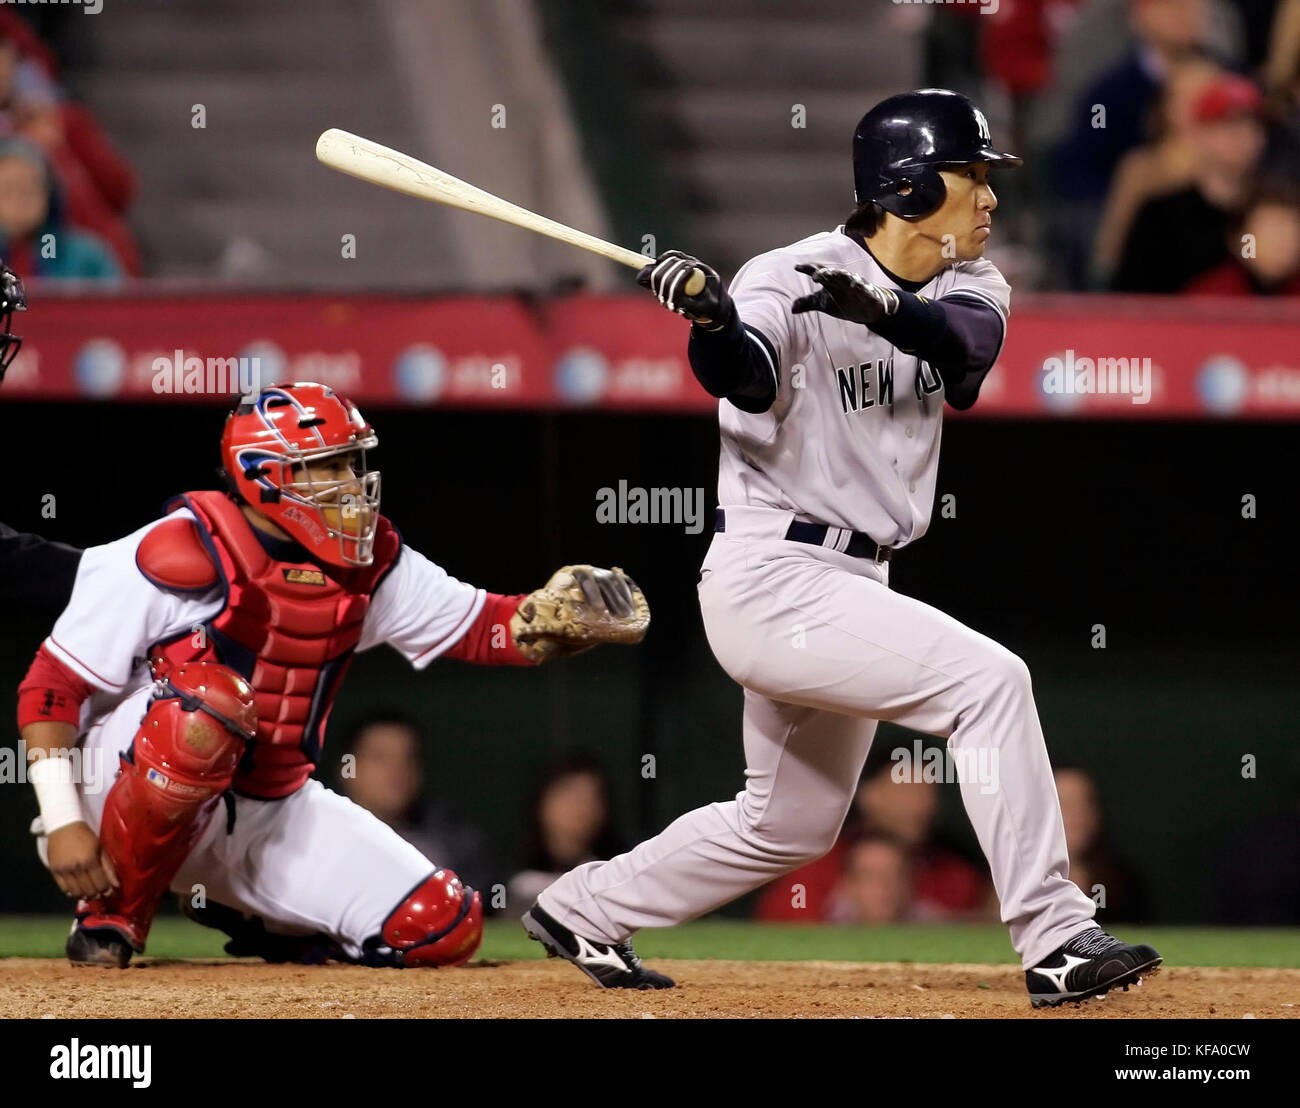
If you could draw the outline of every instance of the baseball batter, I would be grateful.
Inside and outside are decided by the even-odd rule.
[[[692,811],[625,855],[577,867],[546,890],[522,920],[528,933],[606,987],[665,988],[674,982],[642,966],[627,940],[638,928],[667,926],[699,916],[827,852],[841,829],[878,724],[883,719],[944,738],[957,766],[997,765],[997,787],[962,777],[962,799],[984,852],[1034,1006],[1076,1001],[1137,982],[1162,961],[1154,948],[1119,943],[1094,924],[1094,904],[1070,880],[1061,811],[1024,661],[941,611],[888,589],[890,561],[929,527],[945,403],[970,408],[1004,341],[1010,286],[984,255],[997,202],[988,178],[992,165],[1020,165],[1020,159],[993,149],[985,116],[961,94],[931,88],[890,97],[866,114],[854,135],[855,209],[846,224],[749,260],[726,290],[712,268],[675,250],[661,255],[638,277],[666,307],[692,321],[688,355],[697,378],[719,401],[721,448],[715,537],[700,573],[699,596],[707,636],[718,661],[744,689],[745,789],[733,800]],[[686,277],[698,268],[707,276],[703,292],[684,296]]]
[[[175,498],[161,519],[59,565],[58,579],[72,594],[19,689],[19,721],[41,812],[32,829],[60,889],[79,900],[66,954],[74,964],[122,967],[143,949],[159,902],[169,887],[182,895],[188,914],[231,935],[230,951],[281,961],[346,960],[386,966],[453,966],[471,957],[481,940],[481,897],[371,814],[312,779],[334,698],[354,654],[387,642],[420,670],[441,656],[485,664],[535,664],[604,642],[640,640],[650,619],[643,595],[620,571],[567,566],[533,594],[502,597],[461,582],[406,544],[379,510],[379,473],[365,464],[378,436],[349,401],[321,384],[271,386],[229,414],[221,441],[226,491],[192,491]]]

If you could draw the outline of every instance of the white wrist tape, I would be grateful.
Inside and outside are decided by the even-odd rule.
[[[62,756],[46,756],[33,761],[28,765],[27,776],[35,790],[41,814],[42,824],[47,835],[65,826],[85,819],[73,774],[72,760]]]

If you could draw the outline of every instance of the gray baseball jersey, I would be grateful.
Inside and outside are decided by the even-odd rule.
[[[934,496],[944,400],[942,380],[930,365],[900,350],[862,324],[843,321],[819,312],[791,314],[792,301],[817,289],[809,277],[794,271],[799,262],[844,267],[879,287],[899,288],[860,245],[838,228],[754,257],[740,269],[729,288],[743,322],[767,338],[777,359],[778,392],[774,404],[765,414],[747,414],[726,400],[720,402],[721,453],[717,502],[792,510],[801,519],[866,533],[880,545],[901,546],[922,536],[928,527]],[[916,292],[930,301],[955,294],[981,301],[996,309],[1006,327],[1011,289],[994,264],[978,260],[954,263]]]

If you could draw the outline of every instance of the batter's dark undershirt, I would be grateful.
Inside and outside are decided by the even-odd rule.
[[[957,292],[937,301],[923,300],[915,292],[930,282],[911,282],[892,273],[871,255],[882,270],[900,288],[898,313],[880,321],[871,329],[904,352],[924,360],[940,373],[948,403],[958,410],[972,407],[1000,348],[1005,328],[1001,317],[989,303]],[[698,380],[711,395],[728,400],[741,410],[757,414],[769,409],[775,399],[780,368],[774,346],[762,332],[745,324],[734,308],[722,327],[712,332],[692,325],[688,350],[689,361]],[[867,254],[871,253],[864,239],[845,231]]]

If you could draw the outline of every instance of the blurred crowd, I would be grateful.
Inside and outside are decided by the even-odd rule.
[[[609,776],[599,759],[580,751],[568,753],[545,768],[525,806],[525,827],[511,858],[495,858],[475,820],[432,799],[437,790],[426,788],[424,760],[428,745],[418,721],[399,710],[381,710],[368,714],[344,739],[338,789],[384,821],[436,863],[449,866],[472,887],[483,890],[486,910],[530,904],[540,891],[570,869],[585,862],[611,858],[628,847],[613,831],[613,806]],[[505,903],[493,890],[505,893]]]
[[[1002,0],[993,15],[976,6],[936,7],[926,39],[927,84],[954,87],[1001,109],[1015,148],[1026,153],[1026,173],[1020,182],[1004,176],[1004,196],[1016,199],[1008,218],[1026,252],[1020,282],[1044,287],[1140,293],[1296,294],[1300,289],[1300,0]]]
[[[629,846],[615,828],[611,781],[605,765],[590,753],[572,751],[544,767],[524,808],[522,832],[506,857],[495,857],[475,816],[447,808],[426,779],[425,763],[430,747],[418,721],[401,711],[377,710],[367,715],[344,738],[338,788],[387,823],[432,860],[449,866],[484,895],[485,909],[508,912],[531,903],[544,888],[577,864],[611,858]],[[756,895],[752,915],[762,921],[851,924],[939,921],[996,921],[999,907],[977,844],[939,829],[942,784],[900,779],[888,749],[873,753],[838,841],[826,856],[771,883]],[[1148,905],[1139,879],[1110,845],[1094,781],[1082,768],[1061,766],[1056,773],[1074,882],[1096,903],[1103,921],[1145,920]]]
[[[136,190],[135,173],[88,110],[72,99],[61,83],[58,58],[13,7],[0,7],[0,258],[24,276],[52,279],[109,279],[141,273],[140,255],[126,217]]]
[[[943,786],[933,781],[906,779],[887,751],[873,752],[837,844],[825,857],[769,884],[759,898],[755,917],[768,921],[873,924],[934,921],[996,921],[1000,913],[985,861],[974,845],[942,831],[937,820]],[[1127,864],[1109,844],[1094,782],[1083,769],[1063,766],[1055,771],[1070,859],[1070,877],[1098,906],[1099,919],[1113,922],[1145,919],[1147,905],[1139,882]]]
[[[996,4],[933,5],[926,10],[920,83],[963,91],[987,107],[999,134],[1026,159],[1025,169],[997,181],[1005,203],[996,260],[1018,287],[1149,293],[1300,294],[1300,0],[1001,0]],[[37,33],[53,34],[39,7],[0,6],[0,257],[25,276],[91,279],[140,274],[140,253],[126,219],[137,186],[134,173],[91,114],[61,85],[58,55]]]

